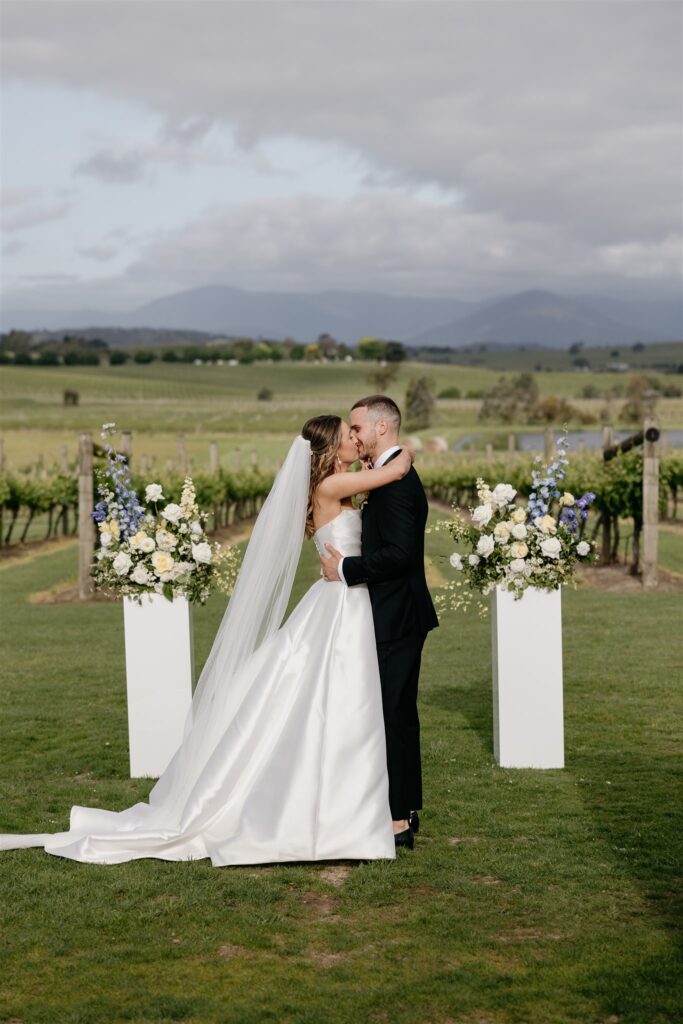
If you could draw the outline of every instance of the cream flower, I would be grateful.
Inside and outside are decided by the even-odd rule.
[[[542,542],[540,546],[542,553],[547,557],[555,559],[559,557],[561,550],[561,541],[556,537],[550,537]]]
[[[512,529],[512,536],[517,540],[523,540],[527,535],[527,527],[522,523],[515,523]]]
[[[554,518],[548,514],[541,517],[537,517],[534,521],[535,525],[544,533],[555,533],[557,528]]]
[[[480,560],[479,556],[475,554],[470,554],[468,557],[468,564],[473,567],[475,567],[479,564]]]
[[[463,566],[462,557],[459,553],[456,552],[451,555],[449,560],[452,567],[456,570],[462,570]]]
[[[504,544],[509,540],[510,534],[510,530],[508,524],[504,522],[501,522],[496,525],[494,529],[494,537],[499,543]]]
[[[145,553],[150,553],[155,550],[155,540],[147,535],[144,535],[140,541],[138,545],[139,549]]]
[[[575,503],[575,499],[573,495],[569,492],[565,492],[559,500],[560,506],[570,506]]]
[[[100,538],[100,542],[103,547],[108,547],[113,543],[114,539],[109,531],[101,533]]]
[[[151,560],[156,575],[161,577],[162,574],[170,572],[174,564],[174,558],[166,551],[158,550],[153,553]]]
[[[514,524],[519,524],[524,523],[526,519],[527,514],[526,509],[522,507],[517,507],[510,517]]]
[[[526,568],[526,563],[523,558],[514,558],[510,563],[510,570],[514,573],[523,573]]]
[[[589,543],[585,541],[580,541],[576,546],[577,553],[580,557],[584,557],[590,553],[591,548]]]
[[[524,559],[528,553],[528,546],[524,542],[518,541],[510,545],[510,553],[513,559]]]

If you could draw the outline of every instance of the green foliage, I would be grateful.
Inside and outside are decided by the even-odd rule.
[[[501,377],[494,386],[485,392],[482,406],[479,413],[479,419],[483,422],[492,420],[505,423],[524,422],[529,410],[537,403],[539,396],[539,389],[533,374],[525,372],[515,377]]]
[[[434,383],[432,379],[423,376],[410,379],[406,393],[406,400],[405,417],[408,430],[417,430],[430,427],[435,406]]]
[[[372,337],[364,337],[359,340],[356,351],[359,358],[363,360],[380,360],[386,358],[387,343],[380,339]]]

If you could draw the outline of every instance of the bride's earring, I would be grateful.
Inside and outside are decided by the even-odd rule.
[[[339,456],[337,456],[336,459],[337,465],[340,470],[342,465],[342,464],[341,460]]]

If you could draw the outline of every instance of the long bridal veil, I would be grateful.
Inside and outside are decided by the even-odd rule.
[[[310,442],[299,435],[294,441],[255,523],[236,584],[197,684],[186,722],[182,745],[150,793],[150,807],[174,808],[176,824],[182,829],[188,798],[222,734],[246,695],[250,675],[239,671],[250,656],[277,632],[285,615],[304,538],[310,475]],[[196,801],[190,801],[193,817],[196,812]]]

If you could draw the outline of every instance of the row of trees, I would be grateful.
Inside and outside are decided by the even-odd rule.
[[[261,361],[333,361],[354,359],[398,363],[406,358],[406,350],[402,343],[370,337],[361,338],[354,348],[338,341],[328,334],[322,334],[312,344],[302,344],[292,339],[277,341],[246,338],[232,339],[218,339],[202,344],[184,344],[149,347],[111,348],[101,338],[89,339],[65,334],[62,339],[35,340],[29,332],[13,331],[0,336],[0,363],[8,364],[49,366],[66,365],[96,365],[100,364],[121,365],[130,361],[143,365],[158,361],[170,363],[251,363]]]

